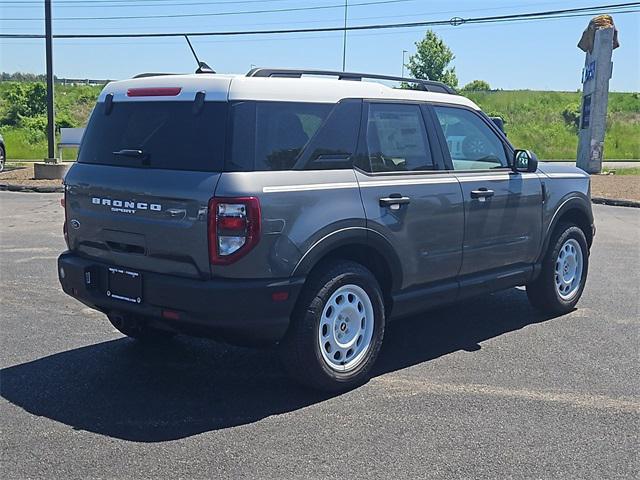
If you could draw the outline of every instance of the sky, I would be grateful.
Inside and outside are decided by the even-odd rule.
[[[75,33],[176,32],[308,28],[344,25],[344,0],[249,0],[233,2],[225,0],[53,0],[53,34]],[[440,26],[432,28],[455,53],[454,65],[461,86],[475,79],[486,80],[492,88],[575,91],[580,88],[584,53],[575,46],[589,21],[588,17],[474,25]],[[55,39],[54,44],[54,72],[60,78],[123,79],[142,72],[193,72],[195,62],[183,38],[138,39],[112,39]],[[342,69],[343,32],[323,33],[223,37],[193,37],[192,41],[199,57],[220,73],[246,73],[252,66],[329,69]],[[617,2],[613,0],[522,0],[404,0],[372,5],[376,0],[349,0],[348,25],[357,25],[442,20],[591,6]],[[394,75],[402,74],[403,50],[409,55],[415,52],[415,42],[424,37],[425,27],[347,33],[346,70]],[[614,14],[621,45],[613,54],[614,69],[610,87],[612,91],[640,91],[640,13]],[[44,39],[0,39],[0,71],[41,73],[45,71]],[[0,33],[44,33],[43,0],[0,0]],[[312,6],[331,7],[312,10],[265,13],[237,13],[249,11],[298,8]],[[166,15],[193,14],[183,18],[130,18],[137,16]],[[76,17],[105,17],[125,17],[117,19],[72,19]]]

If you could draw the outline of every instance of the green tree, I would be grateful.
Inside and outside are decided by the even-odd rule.
[[[34,117],[46,113],[46,86],[42,83],[13,83],[4,93],[2,97],[2,104],[5,105],[4,110],[4,118],[1,119],[3,124],[10,125],[17,125],[24,117]]]
[[[466,84],[462,89],[462,91],[490,91],[491,89],[489,83],[483,80],[474,80]]]
[[[450,63],[454,60],[455,56],[448,46],[431,30],[428,30],[424,38],[415,44],[417,49],[416,54],[410,56],[408,64],[406,66],[414,78],[426,79],[440,81],[454,88],[458,86],[458,81],[455,71],[455,67],[449,67]]]

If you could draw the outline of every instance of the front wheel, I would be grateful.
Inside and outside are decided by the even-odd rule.
[[[562,314],[570,311],[574,308],[581,296],[585,286],[587,276],[589,260],[589,251],[584,232],[578,227],[572,224],[560,224],[556,229],[542,263],[542,269],[538,278],[527,286],[527,294],[531,304],[535,307],[545,312],[555,314]]]
[[[285,368],[294,379],[307,386],[321,390],[334,392],[348,390],[365,382],[379,352],[384,335],[385,317],[381,290],[376,279],[369,270],[357,263],[349,261],[338,261],[311,275],[303,291],[291,321],[291,326],[280,346],[281,359]]]

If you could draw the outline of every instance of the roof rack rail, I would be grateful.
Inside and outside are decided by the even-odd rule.
[[[332,76],[337,76],[339,80],[344,80],[361,81],[364,79],[373,79],[394,81],[407,83],[416,85],[421,90],[440,93],[457,94],[455,90],[449,86],[441,82],[429,80],[374,74],[324,70],[258,68],[253,68],[245,75],[248,77],[271,77],[294,78],[299,78],[305,75]]]

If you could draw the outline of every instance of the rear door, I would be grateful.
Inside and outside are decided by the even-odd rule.
[[[448,105],[433,105],[433,111],[440,129],[441,143],[446,144],[446,162],[460,182],[464,199],[465,219],[465,229],[461,277],[491,270],[531,264],[535,261],[541,234],[542,192],[541,183],[536,173],[514,173],[509,166],[508,156],[512,155],[511,147],[505,143],[488,119],[473,110],[464,107]]]
[[[403,273],[402,288],[406,289],[423,285],[443,279],[455,279],[461,264],[461,252],[463,233],[463,201],[458,181],[452,173],[442,172],[442,158],[437,139],[429,118],[424,116],[422,106],[416,103],[396,103],[372,101],[365,104],[361,129],[361,152],[356,173],[366,214],[368,227],[387,239],[400,257]],[[455,287],[450,292],[455,295]]]
[[[213,195],[224,161],[227,103],[222,101],[208,101],[203,93],[194,93],[174,99],[163,96],[101,101],[96,105],[85,133],[78,160],[65,178],[68,237],[71,249],[86,257],[93,258],[117,266],[196,278],[210,277],[207,234],[207,202]]]

